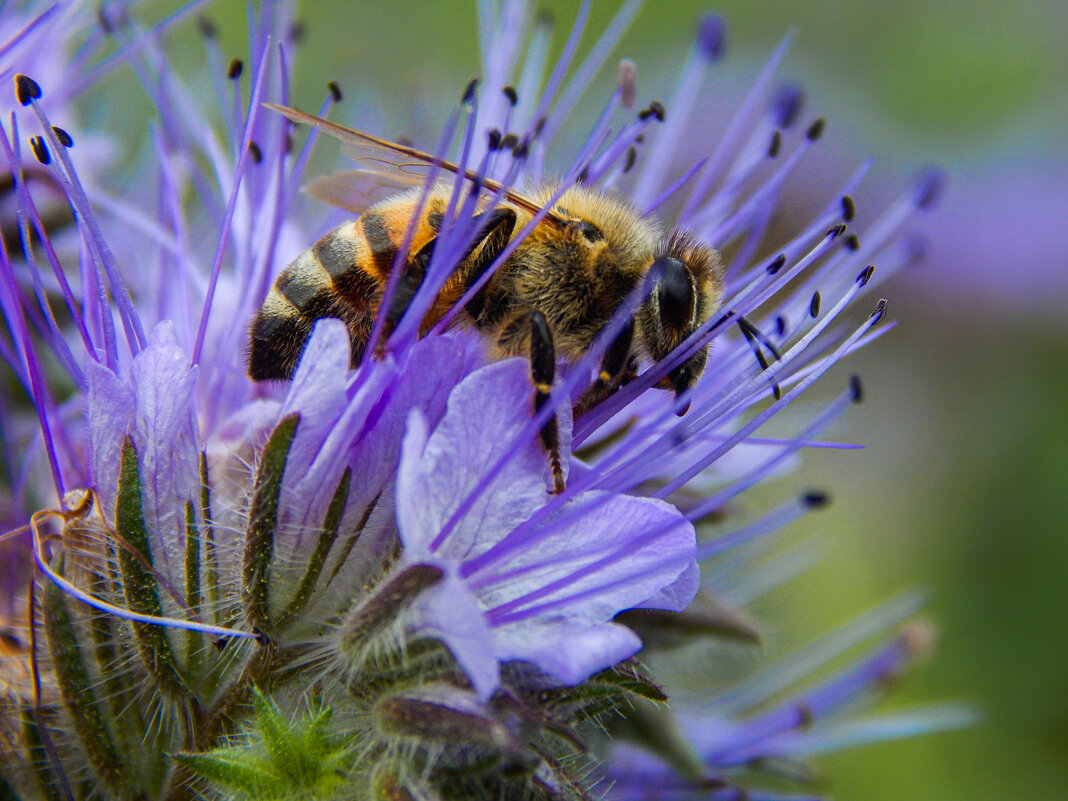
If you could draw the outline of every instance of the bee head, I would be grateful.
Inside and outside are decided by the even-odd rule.
[[[723,284],[721,263],[717,252],[699,243],[691,236],[676,232],[668,240],[651,266],[648,275],[651,284],[647,302],[638,310],[638,319],[650,357],[655,361],[663,360],[692,335],[719,306]],[[701,376],[707,360],[708,348],[706,344],[669,373],[658,386],[674,390],[677,396],[689,389]]]

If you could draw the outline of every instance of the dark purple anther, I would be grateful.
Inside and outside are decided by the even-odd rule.
[[[702,18],[699,24],[697,39],[697,46],[701,54],[710,61],[717,61],[722,57],[725,47],[725,25],[723,19],[715,14],[709,14]]]

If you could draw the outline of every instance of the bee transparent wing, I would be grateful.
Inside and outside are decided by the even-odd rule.
[[[388,199],[419,182],[400,178],[394,173],[383,170],[345,170],[315,177],[304,186],[304,190],[316,199],[360,215],[364,213],[377,202]]]
[[[422,183],[435,167],[457,175],[462,172],[457,165],[407,146],[387,141],[298,110],[266,102],[266,107],[284,115],[293,122],[312,126],[342,142],[344,152],[359,163],[362,169],[335,175],[348,175],[332,182],[328,179],[322,186],[323,199],[347,209],[363,209],[372,204],[360,205],[358,192],[361,185],[370,186],[377,190],[383,187],[405,188]],[[535,215],[542,207],[533,200],[511,189],[504,191],[504,200]],[[500,183],[486,179],[481,183],[486,192],[495,193],[503,190]],[[557,224],[563,224],[563,219],[550,212],[545,219]],[[466,169],[463,174],[468,181],[475,181],[476,175]],[[345,182],[355,182],[351,190],[341,186]],[[343,199],[345,203],[338,203],[336,199]]]

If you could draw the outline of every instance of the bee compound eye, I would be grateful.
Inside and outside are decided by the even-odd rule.
[[[660,317],[665,328],[680,330],[691,324],[696,300],[693,279],[689,269],[685,263],[675,257],[663,257],[655,261],[651,269],[660,273],[656,286]]]

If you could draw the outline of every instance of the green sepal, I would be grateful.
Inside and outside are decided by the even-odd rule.
[[[340,525],[347,503],[352,474],[351,469],[346,468],[332,498],[315,548],[309,559],[305,573],[289,605],[279,620],[279,628],[291,621],[303,610],[309,599],[321,574],[330,551],[338,535]]]
[[[97,700],[92,677],[82,658],[83,646],[68,608],[64,591],[56,584],[48,582],[45,588],[42,609],[45,631],[57,686],[69,715],[70,724],[95,774],[104,785],[115,791],[128,780],[128,776],[123,777],[123,761],[116,748],[110,731]],[[62,573],[62,557],[58,557],[52,568],[58,573]]]
[[[721,596],[706,590],[701,590],[695,599],[685,610],[677,612],[664,610],[634,609],[625,611],[614,619],[634,630],[642,640],[644,649],[665,649],[685,645],[700,637],[720,637],[757,645],[762,641],[762,632],[756,620],[744,610],[734,605]]]
[[[594,684],[614,687],[631,695],[637,696],[655,702],[662,703],[667,701],[668,697],[662,688],[656,684],[649,678],[636,661],[632,660],[627,660],[592,676],[589,681]]]
[[[33,708],[29,706],[23,706],[20,711],[20,720],[23,740],[25,745],[26,761],[30,767],[40,791],[40,796],[47,801],[65,801],[59,780],[54,771],[51,759],[43,741]]]
[[[242,569],[242,600],[246,619],[250,626],[266,634],[270,634],[271,624],[269,609],[269,578],[274,549],[274,540],[283,473],[300,418],[298,414],[292,414],[283,419],[273,431],[263,452],[257,472],[250,509],[250,517],[246,533]]]
[[[91,614],[88,621],[96,669],[103,683],[103,696],[112,719],[124,718],[123,730],[114,732],[124,751],[128,743],[139,741],[144,732],[143,721],[139,710],[131,701],[131,694],[137,690],[129,681],[129,671],[125,661],[129,655],[127,650],[118,645],[124,639],[117,633],[121,621],[116,617],[108,614]],[[118,601],[119,587],[114,564],[110,562],[102,566],[102,572],[95,575],[89,588],[96,597]],[[114,544],[108,543],[108,550],[114,557]],[[132,726],[133,721],[137,721],[138,726]]]
[[[630,660],[596,674],[582,684],[568,687],[555,687],[542,690],[539,695],[539,705],[547,709],[566,710],[569,714],[569,722],[573,725],[589,720],[624,705],[628,707],[637,700],[661,703],[668,699],[662,689],[648,678],[635,661]]]
[[[352,551],[359,540],[368,521],[376,508],[381,497],[381,491],[366,505],[360,519],[354,528],[348,535],[340,550],[325,586],[329,586],[333,581],[346,563]]]
[[[204,753],[179,753],[174,756],[176,761],[214,785],[228,797],[236,793],[262,801],[288,801],[293,798],[329,799],[348,778],[348,768],[354,760],[348,742],[331,736],[327,730],[331,717],[331,709],[319,709],[304,722],[290,723],[271,700],[254,687],[255,728],[245,739],[246,745],[220,748]]]
[[[213,521],[211,506],[211,491],[206,452],[200,451],[200,479],[201,483],[200,498],[201,516],[205,527],[204,538],[204,554],[205,570],[204,581],[208,602],[215,616],[215,622],[220,623],[219,617],[221,613],[218,558],[215,543]]]
[[[361,652],[377,634],[399,619],[403,611],[423,592],[438,583],[444,576],[444,572],[436,566],[417,564],[402,568],[375,588],[364,601],[347,613],[339,629],[339,646],[341,651],[353,658],[358,658]]]
[[[551,801],[594,801],[594,796],[588,792],[581,781],[559,761],[544,753],[539,750],[539,758],[542,764],[531,778],[532,789],[539,795],[532,797]],[[598,797],[604,795],[599,792]]]
[[[115,519],[116,532],[126,543],[117,548],[120,573],[127,605],[130,610],[140,614],[162,617],[164,613],[159,596],[159,585],[151,569],[152,560],[143,513],[138,457],[132,438],[128,434],[123,440]],[[131,624],[143,663],[165,696],[173,698],[189,695],[189,691],[181,675],[164,626],[131,620]]]
[[[191,616],[199,616],[201,604],[200,563],[200,536],[196,525],[194,505],[187,501],[185,512],[186,531],[185,536],[185,602]],[[201,654],[203,643],[203,634],[189,629],[186,633],[186,669],[192,672],[196,670]]]
[[[500,755],[518,759],[523,758],[523,747],[514,734],[502,720],[498,720],[473,692],[446,684],[438,683],[418,686],[384,697],[375,705],[374,718],[376,728],[386,740],[414,739],[442,747],[462,746],[493,755]]]

